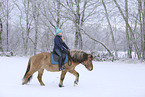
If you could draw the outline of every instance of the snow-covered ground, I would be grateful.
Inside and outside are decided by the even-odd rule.
[[[94,66],[94,70],[92,71],[87,71],[87,69],[82,65],[77,66],[76,69],[80,74],[80,81],[78,86],[74,87],[73,80],[74,82],[75,77],[72,75],[68,73],[64,81],[64,86],[66,87],[60,88],[58,86],[59,82],[60,72],[58,72],[54,73],[45,71],[43,76],[43,80],[46,86],[40,86],[37,79],[37,73],[34,74],[33,78],[29,84],[27,85],[21,85],[22,81],[22,78],[26,70],[28,59],[27,57],[0,57],[0,97],[145,97],[145,64],[143,63],[136,63],[136,64],[121,62],[93,62]]]

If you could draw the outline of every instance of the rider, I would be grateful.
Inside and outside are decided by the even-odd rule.
[[[57,53],[59,56],[59,71],[64,70],[66,69],[62,67],[63,63],[62,65],[63,55],[64,53],[68,53],[69,49],[67,45],[65,43],[62,36],[62,30],[57,27],[56,28],[56,35],[54,39],[54,49],[53,49],[55,53]]]

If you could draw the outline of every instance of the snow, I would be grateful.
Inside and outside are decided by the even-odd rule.
[[[29,58],[27,57],[0,57],[0,97],[82,97],[134,97],[145,97],[145,64],[143,63],[136,63],[136,64],[117,61],[118,62],[93,62],[94,66],[94,70],[93,71],[89,71],[82,65],[77,66],[76,69],[79,72],[80,76],[80,80],[79,85],[74,87],[73,81],[76,80],[74,76],[68,73],[67,74],[64,81],[64,86],[66,87],[60,88],[58,87],[60,75],[60,72],[56,72],[56,73],[45,71],[43,77],[43,81],[45,84],[45,86],[40,86],[38,81],[37,78],[37,73],[35,73],[31,81],[31,82],[26,85],[21,85],[23,76],[26,70],[27,64]]]

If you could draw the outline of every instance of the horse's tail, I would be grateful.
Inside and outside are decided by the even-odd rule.
[[[23,80],[24,80],[26,76],[30,69],[31,62],[31,58],[30,57],[28,64],[27,69],[23,78]],[[32,75],[28,78],[27,82],[29,82],[31,80],[32,76]]]

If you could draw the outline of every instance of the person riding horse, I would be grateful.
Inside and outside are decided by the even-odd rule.
[[[65,43],[62,36],[62,30],[57,27],[56,28],[56,35],[54,39],[54,46],[53,50],[58,56],[59,54],[59,71],[64,70],[66,69],[63,67],[63,61],[62,63],[63,59],[63,55],[65,54],[69,54],[68,53],[70,49],[69,48]]]

